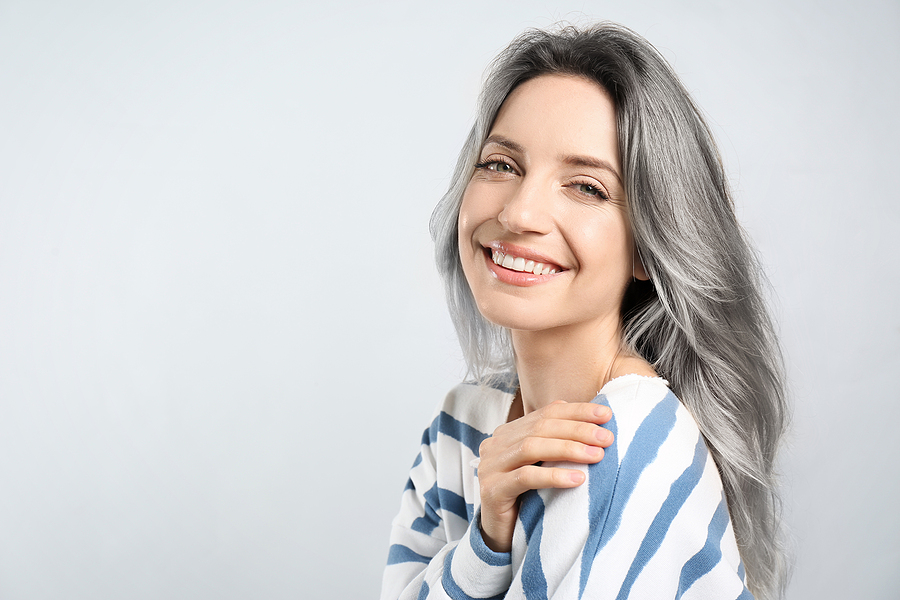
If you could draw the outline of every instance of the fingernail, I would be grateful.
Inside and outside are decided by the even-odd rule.
[[[601,405],[597,405],[594,410],[594,414],[599,417],[606,417],[608,414],[609,408],[605,406]]]
[[[599,426],[595,432],[595,436],[600,442],[604,442],[609,441],[611,436],[610,432],[605,429]]]
[[[587,445],[585,449],[587,454],[588,454],[592,456],[596,456],[602,453],[603,452],[602,448],[596,446],[588,445]]]
[[[570,478],[573,483],[577,483],[579,484],[583,482],[583,474],[579,471],[574,471],[570,473]]]

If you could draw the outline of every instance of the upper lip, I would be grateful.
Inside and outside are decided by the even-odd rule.
[[[496,240],[487,244],[486,247],[497,251],[507,255],[511,255],[515,257],[521,257],[527,260],[531,260],[537,263],[542,263],[552,268],[554,267],[560,270],[566,269],[550,257],[532,249],[526,248],[502,241]]]

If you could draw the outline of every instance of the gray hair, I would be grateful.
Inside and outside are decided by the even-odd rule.
[[[450,311],[471,373],[483,381],[514,368],[510,332],[487,321],[480,315],[461,267],[457,237],[459,207],[483,145],[501,105],[516,86],[542,74],[573,74],[598,83],[609,92],[615,104],[619,147],[635,244],[651,281],[631,283],[622,305],[623,330],[627,346],[651,362],[694,416],[721,473],[736,536],[746,568],[750,590],[760,599],[782,597],[788,573],[780,533],[780,508],[774,466],[776,452],[788,421],[781,353],[762,292],[762,274],[756,256],[736,218],[723,166],[713,137],[700,112],[668,63],[646,39],[619,25],[604,22],[584,29],[568,26],[551,31],[529,30],[518,37],[494,61],[481,93],[477,117],[460,154],[448,191],[434,210],[430,223],[439,271],[444,279]]]

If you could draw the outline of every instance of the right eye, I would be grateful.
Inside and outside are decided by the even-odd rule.
[[[509,164],[505,162],[497,160],[483,161],[475,165],[475,169],[493,171],[499,173],[515,173],[515,169]]]

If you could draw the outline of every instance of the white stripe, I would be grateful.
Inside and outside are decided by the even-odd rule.
[[[549,532],[541,537],[540,555],[544,572],[554,574],[547,578],[548,588],[548,596],[552,597],[556,594],[563,598],[576,598],[580,576],[581,558],[589,530],[588,511],[589,494],[569,493],[571,490],[548,489],[539,491],[539,495],[544,502],[546,508],[543,521],[543,532]],[[565,467],[581,470],[587,472],[586,466],[566,462]],[[553,535],[558,531],[569,532],[564,536]],[[573,578],[575,587],[571,588]],[[570,572],[574,570],[574,578]]]
[[[635,583],[632,594],[635,598],[656,597],[664,596],[673,597],[677,589],[680,573],[683,565],[702,549],[706,542],[708,534],[708,526],[721,500],[721,486],[717,484],[718,474],[713,460],[708,456],[701,479],[696,487],[689,496],[670,526],[669,533],[664,539],[658,551],[647,564]]]
[[[614,534],[595,558],[594,563],[603,565],[602,574],[592,569],[589,585],[618,591],[619,582],[625,579],[647,531],[670,493],[673,473],[681,473],[692,464],[697,436],[692,427],[693,421],[685,422],[691,417],[678,411],[675,426],[661,446],[656,459],[645,468],[624,508],[620,525]]]

